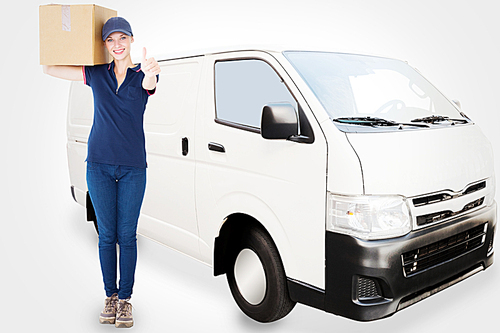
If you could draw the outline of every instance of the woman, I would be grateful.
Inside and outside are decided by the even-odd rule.
[[[154,58],[146,59],[146,49],[144,48],[141,64],[136,66],[132,63],[130,53],[131,44],[134,40],[130,24],[122,17],[113,17],[106,22],[102,29],[102,37],[105,47],[114,59],[110,64],[91,66],[44,66],[44,73],[60,78],[71,80],[82,80],[92,88],[94,96],[94,120],[88,141],[87,170],[87,185],[96,214],[99,233],[99,255],[106,294],[105,306],[100,315],[100,322],[113,324],[117,327],[133,327],[131,299],[137,256],[136,234],[137,224],[146,184],[146,156],[143,123],[143,115],[149,96],[155,93],[160,67]],[[117,243],[120,249],[119,263],[120,281],[117,287]]]

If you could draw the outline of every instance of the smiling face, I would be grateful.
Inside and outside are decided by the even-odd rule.
[[[104,43],[108,51],[115,60],[122,60],[128,57],[130,53],[131,44],[134,40],[132,36],[129,36],[121,32],[114,32],[107,37]]]

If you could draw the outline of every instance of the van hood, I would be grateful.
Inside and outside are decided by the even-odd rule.
[[[404,130],[391,132],[367,133],[345,133],[348,139],[359,158],[362,169],[365,194],[397,194],[409,197],[444,190],[461,191],[469,184],[492,176],[494,172],[493,167],[493,154],[491,145],[477,125],[469,124],[419,130]]]

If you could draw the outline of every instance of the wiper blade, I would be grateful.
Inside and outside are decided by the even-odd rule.
[[[393,121],[384,119],[383,118],[371,117],[367,116],[369,117],[344,117],[333,119],[333,121],[344,123],[362,125],[371,126],[375,125],[394,126],[398,126],[399,124]]]
[[[436,115],[432,115],[426,117],[413,119],[411,122],[419,122],[430,123],[432,124],[436,122],[440,122],[447,121],[452,123],[453,124],[456,122],[464,123],[468,123],[468,120],[464,119],[456,119],[450,118],[446,116]]]
[[[333,119],[333,121],[341,123],[350,124],[369,126],[403,126],[426,127],[430,127],[425,124],[416,124],[410,123],[412,124],[396,122],[394,121],[376,117],[366,116],[368,117],[344,117]]]

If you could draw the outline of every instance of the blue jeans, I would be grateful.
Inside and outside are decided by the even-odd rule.
[[[137,225],[146,185],[146,169],[126,166],[111,165],[92,162],[87,162],[87,186],[96,215],[99,232],[99,255],[105,290],[108,297],[117,292],[120,299],[125,299],[130,297],[132,293],[137,257],[137,240],[136,235]],[[117,243],[119,247],[119,264],[120,276],[119,287],[117,287]]]

